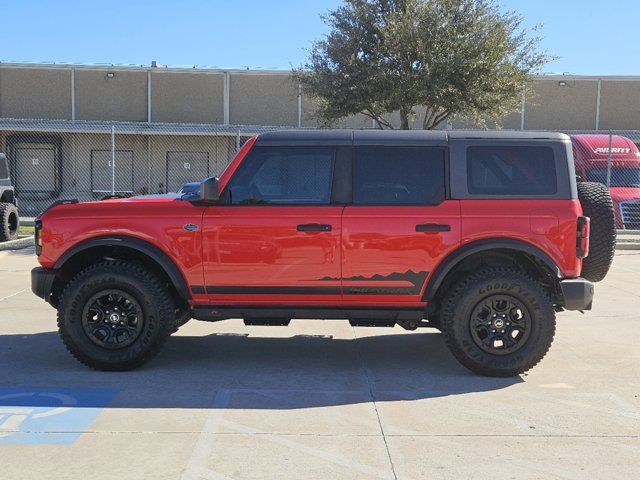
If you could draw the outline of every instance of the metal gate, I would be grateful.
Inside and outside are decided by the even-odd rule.
[[[184,183],[200,181],[208,177],[210,172],[209,163],[209,154],[206,152],[167,152],[167,192],[177,192]]]
[[[133,177],[134,173],[133,162],[133,151],[123,150],[117,150],[114,152],[115,162],[115,167],[112,162],[112,152],[109,150],[91,150],[91,183],[93,193],[100,194],[132,194],[134,189],[133,184]]]

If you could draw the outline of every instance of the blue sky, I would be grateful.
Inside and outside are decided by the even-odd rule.
[[[340,4],[340,0],[218,0],[214,1],[196,0],[113,0],[109,1],[73,0],[42,1],[30,0],[0,0],[3,23],[0,29],[0,61],[149,64],[154,59],[166,65],[268,68],[287,68],[301,64],[312,41],[327,31],[319,16]],[[516,10],[525,15],[527,25],[543,24],[544,47],[551,53],[562,58],[546,66],[546,73],[561,73],[607,75],[640,75],[640,51],[637,31],[640,26],[640,3],[636,0],[502,0],[504,8]]]

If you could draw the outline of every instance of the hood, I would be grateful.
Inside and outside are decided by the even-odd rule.
[[[172,194],[147,195],[124,198],[111,198],[103,200],[86,202],[79,202],[75,200],[64,200],[55,202],[41,214],[39,218],[66,217],[79,217],[118,216],[143,215],[148,216],[161,215],[165,212],[188,202],[181,200],[181,195],[170,193]]]
[[[610,193],[614,203],[619,203],[625,201],[632,200],[636,200],[640,199],[640,188],[636,187],[610,187]]]

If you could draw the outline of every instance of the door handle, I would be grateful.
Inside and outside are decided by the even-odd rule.
[[[314,223],[310,224],[303,224],[297,225],[297,231],[302,232],[326,232],[332,230],[332,226],[327,224],[321,224]]]
[[[415,226],[417,232],[447,232],[451,231],[451,226],[447,224],[420,224]]]

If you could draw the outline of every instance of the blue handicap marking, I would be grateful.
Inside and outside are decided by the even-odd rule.
[[[27,388],[8,388],[0,387],[0,444],[72,444],[92,424],[103,408],[109,404],[118,391],[110,389]]]

